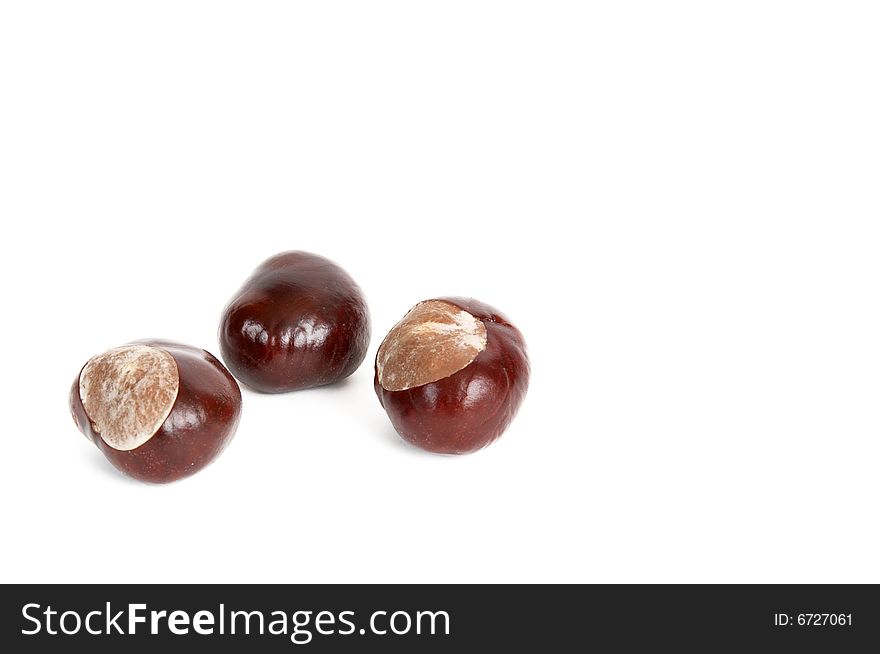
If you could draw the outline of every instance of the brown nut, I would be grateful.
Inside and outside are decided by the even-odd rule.
[[[428,300],[418,304],[389,332],[378,350],[375,367],[374,388],[396,431],[407,441],[431,452],[457,454],[473,452],[491,443],[501,435],[515,416],[527,390],[530,368],[523,336],[504,315],[488,305],[473,299],[452,297]]]
[[[71,412],[80,431],[95,443],[113,465],[124,473],[142,481],[160,483],[174,481],[197,472],[217,457],[234,435],[241,413],[241,393],[236,381],[216,358],[204,350],[165,340],[143,340],[112,349],[89,360],[74,381],[70,394]]]
[[[260,265],[228,304],[221,318],[219,337],[222,357],[232,373],[241,381],[255,390],[270,393],[286,392],[334,383],[352,374],[365,358],[370,338],[370,320],[366,301],[358,285],[340,266],[322,256],[300,251],[292,251],[275,255]]]

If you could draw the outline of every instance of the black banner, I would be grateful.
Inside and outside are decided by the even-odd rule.
[[[652,642],[658,651],[715,651],[720,647],[739,647],[746,651],[851,651],[880,643],[880,597],[876,586],[812,585],[489,585],[304,585],[8,585],[2,587],[2,651],[53,651],[82,646],[90,652],[119,652],[122,646],[158,647],[163,652],[191,652],[194,646],[253,652],[335,651],[444,652],[479,646],[518,651],[579,651],[594,647],[613,647],[626,652]]]

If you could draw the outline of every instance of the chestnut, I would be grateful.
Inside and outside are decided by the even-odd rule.
[[[530,367],[523,336],[507,317],[487,304],[468,298],[448,297],[424,301],[416,305],[391,330],[379,347],[375,365],[374,388],[396,431],[407,441],[430,452],[452,454],[469,453],[489,445],[503,433],[515,416],[527,390]]]
[[[216,358],[205,350],[166,340],[140,340],[91,357],[73,383],[69,398],[72,415],[80,431],[94,442],[112,464],[122,472],[141,481],[160,483],[175,481],[199,471],[217,457],[234,435],[241,413],[241,393],[236,381]]]
[[[301,251],[288,251],[269,258],[255,270],[228,304],[222,315],[219,333],[221,355],[232,373],[242,382],[256,390],[268,393],[287,392],[334,383],[351,375],[364,360],[370,339],[370,318],[365,298],[355,281],[337,264],[321,256]]]

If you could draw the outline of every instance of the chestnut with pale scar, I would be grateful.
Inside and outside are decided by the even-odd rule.
[[[138,342],[109,350],[90,359],[82,369],[71,388],[70,401],[71,412],[80,430],[101,450],[111,463],[123,472],[142,481],[168,482],[193,474],[216,458],[235,433],[241,410],[241,395],[237,383],[216,358],[204,350],[168,341],[151,340]]]
[[[418,303],[394,326],[380,345],[375,364],[374,388],[395,429],[405,440],[432,452],[455,454],[472,452],[493,442],[504,432],[517,412],[527,390],[530,369],[525,343],[521,333],[504,315],[488,305],[470,298],[439,298]]]

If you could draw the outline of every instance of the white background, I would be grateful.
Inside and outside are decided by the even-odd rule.
[[[880,399],[880,16],[874,2],[441,2],[20,2],[0,8],[0,215],[3,226],[3,438],[1,483],[2,581],[201,582],[879,582]],[[76,429],[67,411],[67,389],[89,356],[139,337],[164,336],[217,351],[216,331],[221,308],[254,266],[286,248],[311,250],[338,261],[359,281],[371,305],[374,335],[368,360],[347,384],[277,397],[246,392],[239,434],[218,461],[192,478],[165,487],[124,479]],[[534,377],[521,413],[501,441],[474,456],[444,457],[422,453],[397,439],[372,390],[372,357],[385,332],[417,301],[441,294],[471,295],[499,307],[519,325],[529,342]]]

